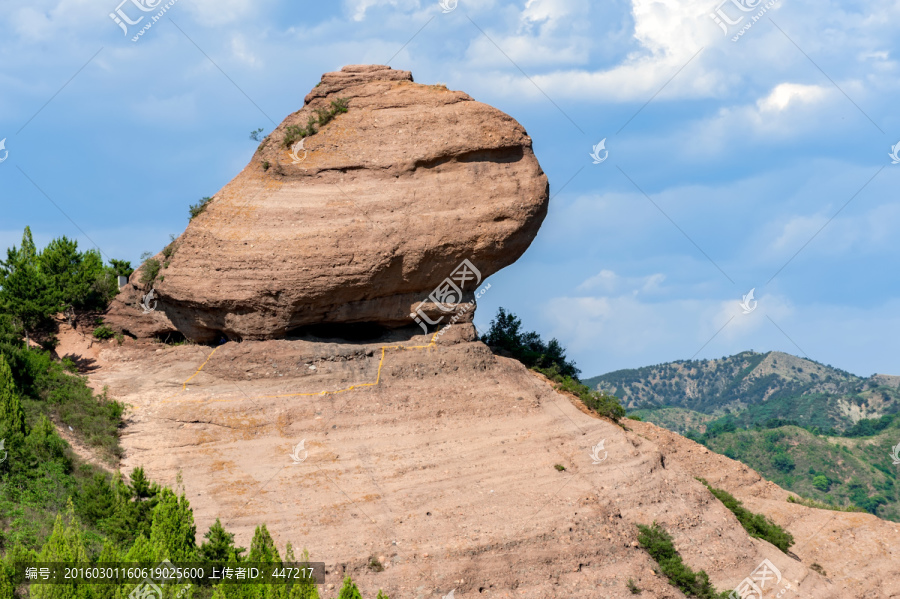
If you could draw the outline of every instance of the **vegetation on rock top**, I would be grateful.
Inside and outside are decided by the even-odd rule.
[[[283,146],[288,149],[301,139],[314,135],[318,132],[318,128],[327,125],[336,115],[348,112],[348,100],[339,97],[337,100],[331,102],[329,108],[321,108],[315,109],[316,116],[309,115],[306,126],[296,125],[290,125],[285,128],[285,136],[283,140]]]

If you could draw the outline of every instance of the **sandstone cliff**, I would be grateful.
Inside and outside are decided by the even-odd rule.
[[[248,166],[219,193],[158,260],[162,267],[153,284],[157,310],[145,315],[138,304],[151,285],[139,283],[146,269],[138,270],[109,311],[107,323],[141,338],[177,331],[195,341],[278,338],[301,326],[325,323],[371,323],[391,327],[413,324],[409,314],[467,258],[484,278],[515,261],[531,244],[548,208],[548,182],[532,151],[531,138],[513,118],[458,91],[414,83],[410,73],[381,66],[347,66],[339,72],[327,73],[306,98],[302,109],[286,118],[263,142]],[[472,289],[462,289],[464,297],[450,297],[450,308],[471,299]],[[429,301],[424,310],[433,318],[441,312]]]
[[[781,580],[766,587],[764,598],[841,599],[900,598],[900,574],[895,567],[897,524],[868,515],[812,509],[785,501],[788,494],[745,466],[649,423],[626,421],[628,430],[599,418],[517,362],[494,355],[472,336],[471,325],[460,325],[432,345],[424,335],[412,339],[386,338],[376,343],[333,343],[281,340],[231,342],[216,349],[200,346],[169,347],[144,342],[107,345],[100,355],[103,366],[91,377],[97,385],[108,385],[111,395],[133,406],[122,442],[127,454],[122,470],[143,464],[152,478],[173,485],[180,471],[201,535],[218,516],[245,547],[257,525],[265,521],[281,547],[287,540],[328,565],[328,584],[340,585],[341,576],[352,575],[368,597],[380,587],[396,599],[439,598],[456,588],[454,598],[597,599],[629,598],[628,578],[642,590],[641,599],[684,598],[660,573],[658,566],[637,543],[636,523],[660,522],[674,537],[676,547],[691,568],[706,570],[719,590],[733,589],[767,559],[778,569]],[[693,477],[700,475],[788,529],[797,540],[789,556],[767,542],[749,537],[731,512]],[[590,453],[601,440],[606,441],[596,464]],[[385,570],[369,567],[373,556]]]

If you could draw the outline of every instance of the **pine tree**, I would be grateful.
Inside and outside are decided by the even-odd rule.
[[[37,251],[33,239],[31,230],[29,226],[26,226],[24,230],[20,255],[25,259],[33,262],[37,256]]]
[[[115,492],[106,475],[98,472],[91,480],[84,484],[83,488],[76,494],[76,503],[79,508],[79,513],[91,524],[96,525],[109,518],[116,512],[116,499]]]
[[[265,524],[256,528],[252,541],[248,561],[253,562],[263,562],[267,563],[280,562],[280,556],[273,540]]]
[[[0,597],[5,598],[14,598],[14,593],[15,589],[14,587],[11,573],[4,567],[0,564]]]
[[[123,562],[149,568],[154,567],[159,561],[150,542],[143,534],[139,534],[130,548],[124,556]],[[116,595],[116,599],[126,599],[142,582],[134,584],[117,585]]]
[[[35,248],[30,229],[26,227],[21,247],[18,251],[15,247],[7,250],[7,261],[0,261],[0,310],[12,315],[25,331],[27,340],[30,331],[61,309],[58,295],[40,269]]]
[[[120,553],[112,543],[106,542],[97,560],[97,565],[101,567],[107,566],[112,567],[116,567],[120,561]],[[116,594],[116,589],[115,585],[107,584],[98,584],[94,586],[92,599],[114,599]]]
[[[215,522],[204,536],[206,542],[202,543],[199,549],[199,555],[202,560],[212,562],[224,562],[228,560],[232,554],[242,554],[246,549],[242,547],[235,547],[234,540],[235,535],[226,531],[217,517]]]
[[[82,253],[82,263],[80,275],[80,280],[86,291],[76,304],[78,308],[105,310],[116,295],[119,289],[115,273],[113,268],[104,266],[101,253],[95,248]]]
[[[79,299],[87,295],[90,283],[83,280],[82,265],[82,256],[77,247],[77,241],[71,240],[64,236],[53,240],[42,250],[38,257],[38,262],[42,273],[50,283],[56,295],[58,300],[62,302],[64,308],[71,308]]]
[[[88,562],[86,549],[80,526],[74,515],[74,507],[70,498],[67,504],[65,512],[57,515],[53,530],[43,547],[38,557],[38,562],[47,563],[84,564]],[[35,599],[88,599],[91,593],[89,585],[74,583],[76,584],[32,585],[30,589],[31,597]]]
[[[3,355],[0,353],[0,438],[9,439],[11,444],[17,437],[20,441],[27,433],[25,417],[13,380],[12,373]]]
[[[120,480],[116,480],[112,485],[117,498],[115,512],[104,525],[105,530],[119,545],[127,546],[140,534],[150,538],[153,509],[156,505],[159,486],[155,483],[151,483],[146,477],[142,468],[138,467],[131,472],[129,486]]]
[[[301,582],[290,587],[290,591],[288,595],[288,599],[320,599],[317,585],[310,582]]]
[[[192,560],[196,555],[197,548],[195,541],[196,529],[193,518],[193,514],[188,501],[184,495],[176,496],[170,488],[163,488],[158,497],[159,501],[153,511],[150,540],[158,559],[168,559],[174,562],[182,562]]]
[[[304,578],[300,583],[296,582],[291,586],[289,591],[286,595],[287,599],[319,599],[318,588],[315,580]],[[284,563],[294,563],[297,561],[294,554],[292,545],[289,541],[286,545]],[[309,554],[307,550],[304,550],[302,558],[299,563],[301,568],[308,567],[309,561]]]
[[[345,580],[338,597],[338,599],[363,599],[358,588],[349,576]]]
[[[150,541],[141,533],[128,550],[125,557],[124,561],[130,563],[138,563],[148,566],[157,561],[157,557],[154,552],[154,548]]]
[[[267,528],[264,524],[256,528],[251,544],[248,561],[252,563],[264,563],[271,564],[281,562],[281,557]],[[286,589],[283,585],[263,584],[265,585],[252,585],[249,590],[249,596],[259,599],[280,599]]]

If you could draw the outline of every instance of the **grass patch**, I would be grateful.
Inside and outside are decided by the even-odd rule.
[[[46,414],[64,426],[72,428],[81,441],[111,457],[120,458],[123,454],[119,441],[119,430],[122,425],[121,417],[124,411],[124,404],[109,398],[106,390],[96,396],[83,378],[66,372],[62,365],[53,364],[45,379],[40,382],[39,402],[23,398],[23,406],[38,418],[38,413]]]
[[[561,472],[566,470],[565,466],[564,466],[560,464],[555,464],[554,467],[556,470]]]
[[[146,284],[152,283],[158,276],[161,266],[160,262],[156,258],[151,258],[146,260],[146,261],[142,267],[142,274],[140,280],[141,283]]]
[[[659,565],[663,573],[668,578],[670,583],[689,597],[694,597],[698,599],[728,599],[729,592],[718,592],[712,585],[706,572],[702,570],[696,573],[685,564],[675,548],[671,535],[656,522],[649,526],[638,524],[638,541],[641,545]]]
[[[163,268],[168,268],[172,257],[173,257],[178,247],[176,244],[176,239],[174,234],[170,234],[170,243],[162,249],[162,253],[165,259],[163,266]]]
[[[603,392],[595,391],[571,377],[560,373],[558,366],[554,363],[550,368],[536,367],[532,369],[546,376],[555,383],[556,390],[569,392],[577,396],[586,406],[600,415],[609,418],[617,423],[625,416],[625,410],[616,397]]]
[[[96,328],[93,332],[93,337],[100,340],[106,340],[111,338],[115,336],[116,332],[112,329],[106,325],[102,325]]]
[[[627,587],[630,592],[635,595],[641,593],[642,591],[635,583],[633,579],[629,578],[627,582]]]
[[[855,512],[866,513],[865,509],[853,505],[849,506],[839,506],[799,496],[789,496],[787,499],[788,502],[797,504],[812,508],[846,512]]]
[[[754,513],[746,509],[739,500],[727,492],[721,489],[714,488],[705,480],[701,478],[696,478],[707,487],[709,491],[733,513],[750,536],[768,541],[787,554],[790,545],[794,544],[794,538],[790,533],[763,515]]]
[[[315,109],[316,116],[309,116],[305,127],[300,125],[290,125],[286,127],[283,142],[284,148],[289,148],[302,139],[313,135],[317,133],[319,128],[326,125],[339,114],[348,112],[348,100],[339,97],[337,100],[331,102],[329,108],[321,108]]]

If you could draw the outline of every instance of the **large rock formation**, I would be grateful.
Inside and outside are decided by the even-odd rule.
[[[213,351],[203,346],[104,342],[90,383],[130,406],[123,436],[123,473],[142,465],[151,479],[173,487],[181,478],[197,524],[198,539],[218,517],[240,546],[248,547],[255,528],[265,522],[280,550],[289,541],[328,565],[321,597],[334,597],[344,576],[351,575],[368,599],[380,589],[397,599],[439,599],[454,590],[456,599],[685,599],[637,542],[637,525],[658,521],[670,534],[688,567],[706,571],[719,591],[737,588],[768,559],[779,573],[762,584],[763,599],[882,599],[900,597],[897,539],[899,525],[870,515],[816,509],[786,501],[790,494],[743,465],[652,424],[626,420],[623,428],[599,417],[514,360],[493,355],[482,343],[471,341],[471,324],[455,326],[431,347],[425,334],[404,341],[399,333],[378,343],[342,343],[284,339],[223,344]],[[790,531],[796,541],[788,555],[762,539],[750,538],[738,519],[694,477],[702,477]],[[629,578],[643,593],[629,592]],[[375,558],[385,570],[371,567]]]
[[[260,339],[280,337],[299,327],[324,323],[371,323],[391,327],[414,324],[410,314],[466,259],[485,277],[514,262],[529,247],[547,211],[549,187],[525,129],[509,116],[462,93],[440,86],[415,84],[410,73],[383,66],[350,66],[326,75],[306,97],[303,109],[287,117],[262,143],[248,166],[218,193],[167,251],[154,258],[163,266],[152,284],[140,283],[147,266],[137,271],[109,311],[107,323],[142,338],[176,331],[198,341],[232,338]],[[442,307],[429,300],[422,310],[431,319],[470,300],[476,280],[468,280],[461,297],[449,295]],[[296,131],[345,100],[347,109],[300,141]],[[157,303],[155,311],[143,315],[139,302],[152,286]]]

